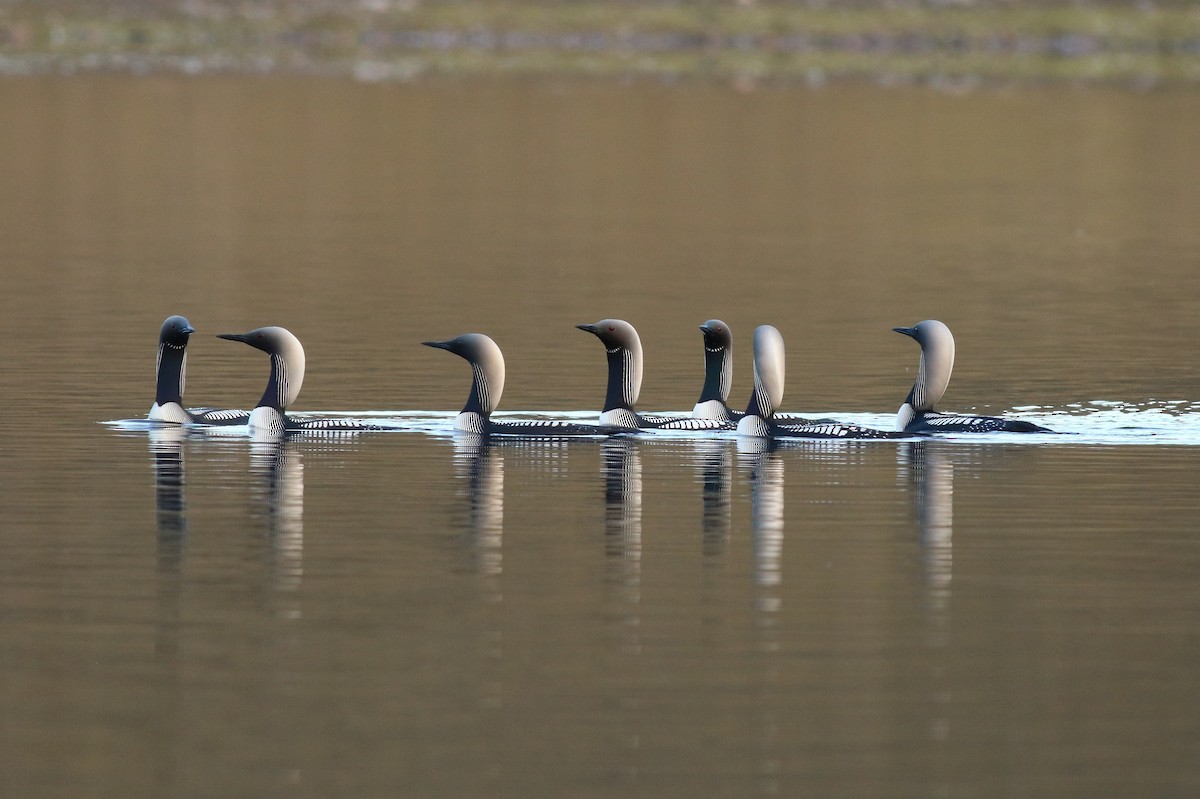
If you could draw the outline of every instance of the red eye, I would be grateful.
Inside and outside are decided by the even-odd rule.
[[[609,332],[613,332],[615,331],[615,327],[613,326],[609,326],[608,329]]]

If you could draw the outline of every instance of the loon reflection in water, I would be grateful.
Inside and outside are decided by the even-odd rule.
[[[761,592],[757,600],[760,611],[773,613],[779,610],[783,601],[775,589],[782,583],[782,555],[784,538],[784,468],[778,449],[769,439],[753,438],[738,439],[737,445],[739,469],[747,473],[751,491],[752,520],[755,581]]]
[[[173,662],[180,650],[183,597],[181,577],[188,540],[187,502],[185,494],[186,480],[183,445],[186,435],[186,429],[178,424],[153,428],[148,431],[148,441],[154,474],[157,539],[156,580],[156,595],[157,607],[154,640],[155,654],[167,662]]]
[[[692,444],[693,451],[692,460],[695,466],[701,487],[702,503],[702,551],[705,556],[718,555],[725,551],[730,538],[732,506],[732,483],[731,476],[733,460],[730,441],[723,439],[710,439],[695,439]]]
[[[468,518],[467,529],[471,538],[470,549],[482,574],[495,577],[501,575],[503,563],[502,555],[504,496],[504,462],[501,448],[492,444],[486,435],[463,433],[454,438],[454,462],[456,478],[464,484],[467,500]]]
[[[160,560],[168,553],[172,553],[170,559],[178,561],[186,541],[188,526],[186,515],[185,478],[182,444],[186,436],[185,430],[181,427],[170,426],[148,430],[149,449],[152,456],[155,481],[156,515]]]
[[[897,451],[897,460],[901,477],[910,485],[925,581],[931,598],[937,606],[944,606],[950,597],[953,558],[952,547],[954,466],[947,451],[936,441],[916,441],[901,444]]]
[[[642,466],[640,449],[634,440],[615,438],[606,441],[601,445],[602,468],[605,490],[605,528],[606,552],[610,557],[618,559],[622,565],[622,582],[635,587],[639,580],[642,540]]]
[[[303,551],[304,471],[301,453],[293,441],[251,441],[249,466],[251,474],[259,476],[255,496],[267,524],[268,546],[273,587],[282,595],[294,595],[300,587],[303,574]],[[288,618],[300,618],[299,599],[284,602],[279,613]]]

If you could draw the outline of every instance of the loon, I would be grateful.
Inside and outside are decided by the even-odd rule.
[[[593,324],[577,324],[577,328],[596,335],[605,346],[608,356],[608,379],[606,399],[599,423],[627,429],[666,429],[689,430],[732,429],[731,421],[711,418],[676,417],[670,418],[645,417],[636,412],[635,407],[640,391],[643,370],[641,339],[632,325],[622,320],[605,319]]]
[[[243,342],[270,355],[271,368],[267,386],[262,397],[249,416],[248,423],[253,438],[272,438],[295,432],[347,432],[383,429],[348,419],[314,419],[296,420],[286,416],[286,408],[297,399],[303,380],[305,369],[305,353],[299,340],[287,329],[275,325],[255,329],[243,334],[218,334],[218,338]]]
[[[156,362],[156,397],[147,417],[152,421],[183,424],[233,425],[246,424],[249,418],[248,411],[204,408],[185,409],[182,398],[184,391],[186,371],[186,350],[190,336],[195,330],[184,316],[172,315],[164,321],[160,331]]]
[[[421,342],[426,346],[446,350],[467,360],[472,367],[473,377],[470,393],[466,404],[455,419],[454,430],[484,435],[498,434],[529,437],[596,436],[624,432],[623,428],[580,424],[559,421],[495,422],[489,417],[498,405],[504,388],[506,371],[502,350],[488,335],[477,333],[468,333],[449,340]]]
[[[926,320],[910,328],[898,327],[893,330],[916,340],[922,349],[916,381],[896,416],[896,430],[908,432],[1054,432],[1046,428],[1023,420],[984,416],[940,414],[933,407],[943,396],[948,385],[954,363],[955,347],[953,336],[946,324],[936,320]]]
[[[699,399],[692,412],[692,418],[717,420],[724,422],[738,421],[742,414],[729,408],[728,399],[732,384],[733,362],[732,350],[733,340],[729,326],[719,319],[711,319],[698,326],[703,335],[705,354],[705,378]]]
[[[774,411],[783,400],[785,377],[785,352],[783,338],[777,329],[767,324],[757,327],[754,334],[754,388],[745,414],[737,424],[738,435],[757,437],[823,439],[866,439],[911,437],[911,433],[880,430],[829,420],[802,421],[793,423],[780,423]]]

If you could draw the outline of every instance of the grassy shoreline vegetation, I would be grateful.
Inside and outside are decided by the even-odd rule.
[[[464,0],[182,0],[170,3],[147,0],[16,0],[0,6],[0,74],[70,74],[95,71],[339,75],[366,81],[408,81],[438,75],[562,75],[625,79],[709,79],[747,83],[821,83],[845,79],[958,86],[987,82],[1014,83],[1071,82],[1200,86],[1200,3],[1184,0],[1149,2],[1018,2],[1014,0],[896,0],[880,2],[714,0],[691,2]]]

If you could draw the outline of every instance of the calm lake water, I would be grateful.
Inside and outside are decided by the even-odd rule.
[[[303,79],[79,77],[0,80],[0,696],[0,794],[7,796],[634,796],[1191,797],[1200,792],[1200,382],[1196,369],[1200,322],[1200,94],[1055,88],[948,95],[922,89],[767,90],[558,82],[439,82],[394,86]],[[503,409],[594,418],[603,397],[604,352],[573,324],[611,316],[635,323],[646,347],[645,410],[689,410],[700,387],[701,321],[719,316],[736,334],[735,404],[749,395],[751,330],[769,322],[787,339],[791,380],[783,407],[887,425],[916,375],[917,346],[889,328],[939,317],[956,332],[959,358],[945,409],[1022,413],[1070,436],[793,445],[762,452],[730,435],[479,447],[448,432],[470,384],[466,364],[418,342],[475,330],[492,334],[508,356]],[[192,404],[247,408],[261,394],[267,359],[211,334],[284,324],[305,342],[309,371],[295,410],[381,416],[402,431],[254,446],[243,437],[100,424],[144,416],[152,401],[156,331],[173,312],[193,321],[187,397]]]

